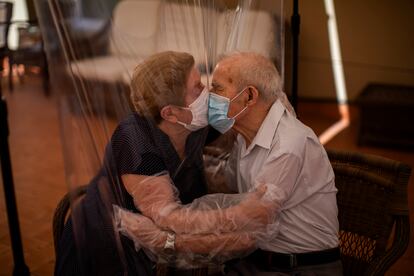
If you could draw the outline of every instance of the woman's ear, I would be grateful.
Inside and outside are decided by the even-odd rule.
[[[259,96],[259,92],[256,87],[252,86],[249,86],[248,89],[248,98],[247,105],[252,105],[256,104],[257,101]]]
[[[170,105],[166,105],[168,106],[165,106],[161,109],[160,114],[161,118],[165,120],[166,121],[173,123],[177,123],[178,120],[176,116],[174,111],[174,107]]]

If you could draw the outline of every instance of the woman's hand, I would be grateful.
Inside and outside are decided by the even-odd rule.
[[[245,231],[249,229],[255,230],[259,230],[268,224],[273,222],[277,213],[278,205],[275,201],[271,201],[265,198],[267,187],[265,184],[261,184],[253,190],[247,193],[245,198],[242,200],[238,206],[239,210],[237,211],[241,214],[241,219],[245,219],[246,229],[240,229]]]
[[[116,229],[129,238],[134,241],[135,245],[137,249],[142,247],[148,249],[154,253],[161,251],[166,241],[167,233],[154,224],[152,220],[142,215],[138,214],[119,208],[118,206],[114,206],[114,213],[115,225]]]

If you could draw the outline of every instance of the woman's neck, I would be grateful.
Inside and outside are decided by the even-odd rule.
[[[185,157],[185,147],[188,136],[191,132],[182,126],[168,122],[163,120],[158,126],[165,134],[167,134],[172,144],[179,156],[182,161]]]

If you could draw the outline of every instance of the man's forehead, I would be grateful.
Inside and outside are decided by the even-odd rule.
[[[231,72],[232,64],[235,62],[231,59],[224,59],[217,64],[215,69],[218,70],[229,73]]]
[[[215,82],[220,82],[220,83],[224,82],[233,83],[233,79],[234,79],[232,67],[230,63],[226,61],[223,61],[218,63],[213,73],[213,76],[212,81]]]

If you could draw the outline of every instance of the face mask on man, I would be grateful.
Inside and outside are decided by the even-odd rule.
[[[207,115],[208,111],[208,105],[209,93],[207,88],[204,88],[203,90],[197,99],[186,108],[184,109],[190,110],[192,114],[192,120],[190,124],[187,124],[183,122],[178,121],[177,123],[184,126],[187,129],[191,131],[195,131],[205,127],[208,125],[208,119]]]
[[[235,118],[240,115],[243,111],[247,109],[247,106],[243,108],[240,112],[231,118],[229,118],[227,114],[228,114],[230,103],[240,96],[248,87],[247,87],[242,90],[235,96],[231,99],[218,95],[214,93],[210,93],[208,107],[208,123],[214,128],[223,134],[232,128],[235,122]]]

